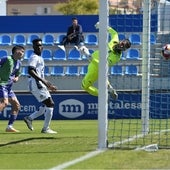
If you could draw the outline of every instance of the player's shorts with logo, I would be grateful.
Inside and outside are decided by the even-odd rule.
[[[46,86],[41,82],[36,82],[35,79],[33,79],[29,78],[29,89],[30,91],[35,97],[39,102],[41,102],[47,99],[47,98],[51,97],[51,95],[48,90]]]

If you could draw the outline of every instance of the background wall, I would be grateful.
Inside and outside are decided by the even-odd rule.
[[[63,16],[58,15],[56,16],[0,16],[1,25],[0,28],[0,33],[30,33],[34,32],[41,33],[51,32],[53,33],[62,32],[66,32],[69,25],[71,25],[71,18],[75,16]],[[109,15],[110,25],[114,28],[119,32],[142,32],[142,19],[143,19],[142,15],[111,15],[110,17]],[[83,27],[83,32],[96,32],[96,28],[95,30],[94,25],[98,20],[98,15],[80,15],[76,16],[79,20],[79,22]],[[157,15],[152,15],[151,26],[151,30],[152,32],[157,31]]]

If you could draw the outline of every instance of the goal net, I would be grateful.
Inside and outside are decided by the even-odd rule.
[[[117,101],[110,100],[108,104],[109,111],[108,116],[108,148],[122,148],[133,149],[146,146],[153,144],[157,144],[161,148],[170,148],[170,68],[170,61],[163,58],[161,54],[162,47],[166,44],[170,43],[170,1],[147,0],[139,1],[135,0],[127,1],[121,1],[117,0],[115,1],[110,1],[110,12],[109,21],[110,25],[118,31],[120,39],[127,38],[131,39],[132,45],[130,49],[123,53],[121,61],[116,65],[110,68],[109,69],[109,79],[112,85],[118,92],[119,96]]]

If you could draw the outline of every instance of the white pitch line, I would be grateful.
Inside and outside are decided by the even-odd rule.
[[[101,153],[102,153],[108,149],[104,149],[102,150],[97,150],[89,153],[81,157],[71,161],[63,163],[63,164],[57,166],[50,169],[48,170],[61,170],[77,163],[85,160],[95,156]]]
[[[67,162],[64,163],[50,169],[48,170],[61,170],[77,163],[85,160],[95,156],[106,151],[108,149],[102,149],[104,150],[100,149],[102,150],[97,150],[89,153],[81,157],[71,161]],[[144,134],[138,134],[140,135],[136,135],[128,139],[122,140],[124,141],[116,142],[114,143],[109,145],[108,148],[112,148],[120,144],[121,144],[131,141],[135,140],[136,138],[140,138],[144,136]],[[159,134],[161,132],[169,132],[170,130],[170,129],[166,129],[168,130],[162,130],[159,132],[155,132],[152,134]]]
[[[104,149],[102,150],[97,150],[89,153],[84,156],[81,157],[71,161],[63,163],[63,164],[57,166],[50,169],[48,170],[61,170],[77,163],[85,160],[95,156],[107,150],[108,149]],[[132,140],[136,139],[136,137],[138,138],[144,136],[142,135],[137,135],[139,136],[135,136],[130,139],[126,139],[122,141],[118,142],[113,143],[115,144],[110,144],[108,147],[108,148],[112,148],[120,144],[122,144],[128,142],[129,140],[133,141]]]
[[[109,144],[108,148],[113,148],[117,146],[117,145],[124,144],[124,143],[132,141],[136,139],[144,136],[144,134],[138,134],[140,135],[136,135],[130,138],[126,139],[122,141],[116,142],[112,144]]]
[[[138,134],[140,135],[136,135],[130,138],[126,139],[122,141],[116,142],[112,144],[110,144],[109,143],[108,148],[113,148],[117,146],[117,145],[124,144],[124,143],[132,141],[136,139],[141,138],[147,135],[145,134]],[[170,129],[167,129],[163,130],[151,133],[149,134],[154,134],[155,135],[165,132],[169,132],[170,130]]]

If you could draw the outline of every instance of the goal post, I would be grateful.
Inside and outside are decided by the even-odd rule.
[[[142,132],[144,135],[149,133],[149,110],[150,86],[150,31],[151,13],[151,0],[144,0],[143,3],[143,32],[142,51],[142,109],[141,107],[142,111],[141,117],[142,121]]]
[[[99,103],[98,112],[98,147],[99,149],[103,149],[107,148],[107,126],[108,122],[107,118],[108,114],[108,105],[107,101],[108,99],[107,88],[108,72],[107,57],[108,53],[107,51],[108,35],[107,31],[108,23],[108,17],[109,13],[108,6],[108,0],[100,0],[99,9],[99,49],[100,53],[99,66],[99,77],[98,84],[99,88],[98,105]]]

